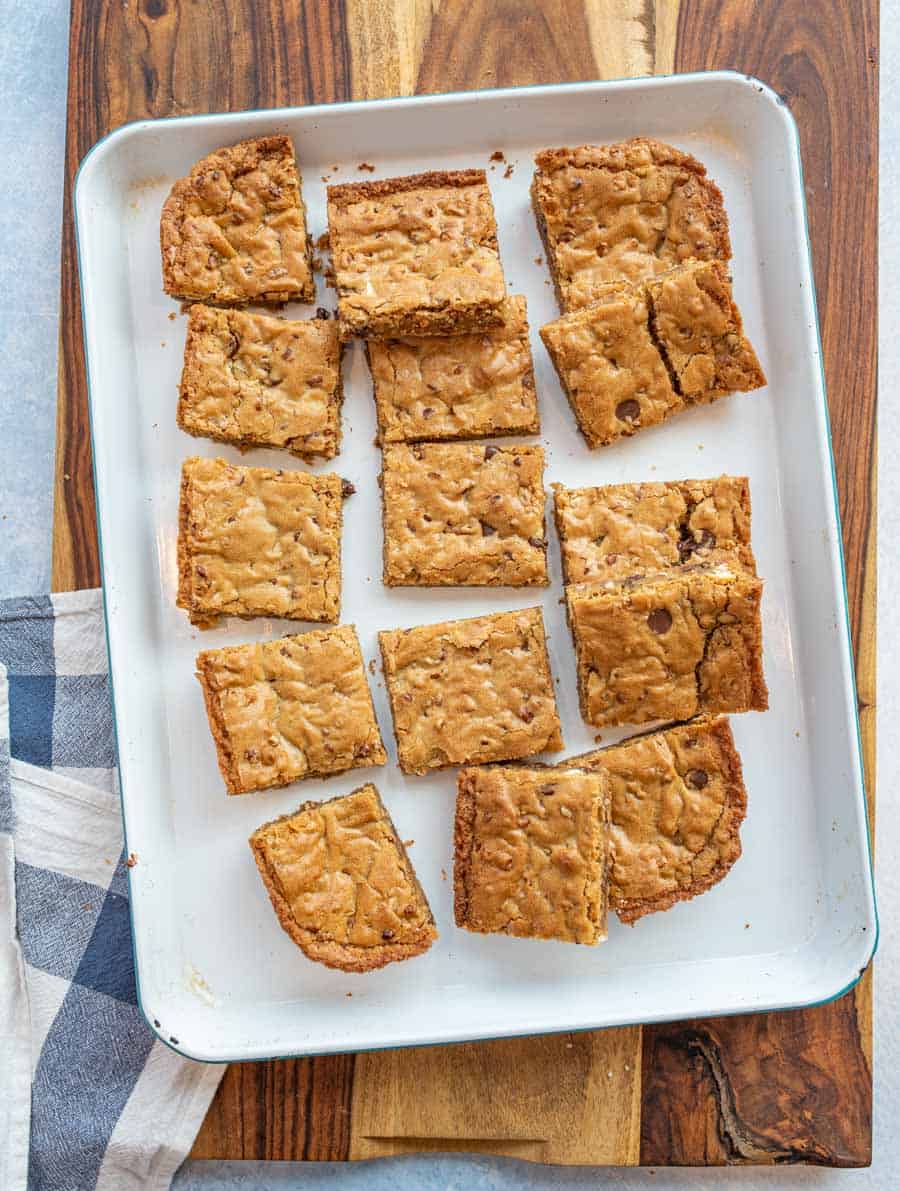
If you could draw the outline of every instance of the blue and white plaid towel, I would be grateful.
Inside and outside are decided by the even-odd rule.
[[[0,1038],[0,1188],[4,1191],[127,1191],[132,1188],[168,1188],[173,1174],[189,1150],[225,1068],[184,1060],[156,1040],[137,1007],[128,901],[128,889],[116,778],[116,760],[107,678],[107,656],[99,591],[0,601]]]

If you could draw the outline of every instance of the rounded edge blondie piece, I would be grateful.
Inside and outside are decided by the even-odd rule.
[[[506,291],[499,255],[495,215],[484,169],[458,171],[432,172],[372,182],[345,183],[326,187],[329,235],[342,335],[384,338],[472,333],[500,324]]]
[[[502,303],[502,324],[468,335],[412,337],[365,341],[366,355],[372,377],[378,424],[378,441],[383,445],[396,442],[451,441],[518,434],[538,434],[540,429],[525,297],[517,294]]]
[[[388,761],[375,713],[355,625],[343,625],[336,628],[200,652],[196,660],[196,676],[201,686],[219,766],[228,793],[234,795],[288,784],[300,779],[331,776],[355,768],[382,765]]]
[[[342,344],[335,321],[320,318],[289,321],[252,312],[195,304],[190,307],[177,414],[178,426],[188,434],[236,445],[242,452],[255,447],[282,448],[305,460],[334,458],[340,450],[343,392],[341,370]]]
[[[269,616],[336,624],[340,614],[342,502],[354,489],[334,473],[312,475],[301,471],[243,467],[219,458],[191,457],[183,462],[179,511],[177,606],[188,611],[192,623],[203,629],[214,626],[222,616]]]
[[[577,489],[554,484],[554,518],[561,549],[564,577],[566,584],[622,581],[634,575],[691,565],[730,562],[751,574],[757,573],[751,545],[751,504],[748,478],[723,475],[711,479],[612,485]]]
[[[543,484],[544,452],[540,446],[497,446],[478,443],[387,444],[383,449],[383,578],[386,586],[545,586],[549,583],[546,556],[545,494]]]
[[[428,901],[391,819],[374,785],[368,784],[350,793],[324,802],[306,802],[295,811],[260,827],[248,840],[261,877],[282,928],[309,959],[333,969],[360,974],[423,954],[439,936]]]
[[[667,719],[686,720],[701,714],[767,710],[768,694],[763,672],[760,606],[763,584],[757,577],[720,565],[711,567],[698,566],[644,577],[611,586],[582,584],[566,587],[567,614],[575,645],[579,699],[584,720],[599,728]]]
[[[456,926],[478,933],[499,933],[534,939],[549,939],[593,945],[606,939],[609,788],[605,771],[567,767],[529,769],[525,766],[464,768],[459,772],[454,831],[454,911]]]
[[[616,144],[544,150],[536,155],[536,169],[531,188],[532,202],[560,307],[562,311],[578,309],[600,298],[610,286],[644,280],[689,257],[728,260],[731,256],[728,222],[720,189],[707,175],[705,166],[691,155],[654,139],[640,137]]]
[[[701,717],[688,723],[626,739],[617,745],[561,761],[560,766],[577,766],[589,769],[602,768],[608,776],[611,801],[609,902],[621,920],[629,925],[646,915],[665,910],[704,893],[723,880],[741,855],[740,829],[746,815],[747,797],[741,764],[728,719]]]
[[[434,770],[458,765],[514,760],[546,751],[559,751],[563,744],[540,606],[378,634],[391,709],[400,767],[404,773],[422,775]]]
[[[161,211],[160,232],[164,292],[175,298],[239,305],[255,302],[315,301],[315,285],[305,212],[292,141],[287,135],[272,135],[243,141],[214,151],[195,164],[189,175],[176,181]]]

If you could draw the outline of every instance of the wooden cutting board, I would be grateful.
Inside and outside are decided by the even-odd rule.
[[[97,586],[100,582],[71,198],[77,163],[97,139],[130,119],[407,94],[723,68],[745,71],[766,80],[786,98],[800,129],[844,535],[869,795],[874,789],[875,616],[875,429],[877,157],[877,0],[841,5],[829,0],[545,0],[298,0],[73,0],[62,261],[57,474],[53,569],[55,590]],[[194,1157],[329,1160],[434,1150],[496,1153],[547,1162],[637,1165],[809,1162],[837,1166],[867,1165],[871,1150],[871,972],[853,991],[832,1004],[805,1010],[570,1035],[230,1066],[195,1144]]]

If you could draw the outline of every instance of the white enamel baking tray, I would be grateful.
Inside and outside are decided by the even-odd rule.
[[[832,998],[855,983],[876,947],[876,923],[839,528],[796,129],[780,98],[754,78],[717,74],[545,87],[142,122],[123,127],[91,150],[77,178],[76,203],[98,510],[127,845],[140,859],[129,875],[139,993],[144,1013],[162,1039],[195,1059],[232,1060],[445,1042],[798,1006]],[[218,146],[272,131],[288,132],[296,144],[313,237],[325,231],[325,176],[336,181],[483,165],[498,148],[515,168],[506,178],[502,162],[489,172],[509,290],[527,294],[549,482],[578,485],[747,473],[751,480],[754,548],[766,586],[763,610],[770,711],[732,718],[750,797],[741,859],[726,880],[705,896],[627,928],[611,918],[609,942],[596,948],[468,934],[453,926],[451,841],[456,772],[406,779],[399,773],[380,667],[372,679],[377,713],[390,756],[388,766],[241,797],[226,797],[192,668],[197,650],[306,629],[286,621],[233,622],[200,634],[174,606],[179,464],[195,452],[241,458],[235,450],[182,435],[174,420],[186,318],[160,288],[159,210],[173,180]],[[534,152],[542,147],[618,140],[638,133],[661,137],[699,156],[724,192],[731,225],[736,296],[770,381],[766,389],[694,410],[610,448],[589,452],[580,439],[536,330],[558,314],[528,198]],[[441,938],[426,956],[359,978],[307,962],[278,926],[245,841],[255,826],[308,800],[346,792],[375,780],[410,851],[436,916]],[[578,713],[573,652],[564,621],[558,548],[552,532],[550,589],[389,591],[382,586],[378,453],[370,382],[359,341],[345,360],[344,450],[332,467],[357,485],[345,508],[343,621],[357,624],[366,660],[377,658],[377,630],[542,603],[569,755],[595,744]],[[255,450],[244,463],[303,468],[288,455]],[[319,305],[335,306],[320,277]]]

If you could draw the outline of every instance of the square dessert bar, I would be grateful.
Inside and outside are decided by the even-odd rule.
[[[388,586],[417,586],[544,585],[548,584],[544,510],[543,449],[532,446],[500,447],[475,443],[425,443],[387,445],[383,452],[384,583]]]
[[[306,802],[294,813],[265,824],[250,837],[250,846],[267,892],[283,929],[310,960],[347,972],[364,973],[426,952],[438,936],[431,910],[402,843],[374,785],[368,784],[349,794],[323,802]]]
[[[373,381],[380,442],[458,440],[502,435],[539,433],[540,428],[534,382],[525,297],[515,295],[501,303],[502,322],[497,326],[470,335],[439,336],[365,341]]]
[[[689,258],[729,260],[731,253],[727,219],[720,190],[707,176],[705,167],[693,157],[657,140],[639,137],[619,144],[545,150],[537,155],[532,190],[533,205],[561,309],[572,312],[601,298],[612,285],[642,281]]]
[[[755,574],[756,568],[751,546],[751,503],[747,477],[721,476],[714,479],[615,485],[577,489],[554,486],[555,521],[561,545],[565,583],[621,581],[630,577],[686,565],[726,562]]]
[[[383,337],[462,334],[500,325],[506,289],[498,251],[495,216],[484,169],[449,172],[435,172],[381,181],[328,186],[328,226],[340,318],[344,335]]]
[[[175,298],[238,305],[255,302],[315,301],[315,287],[304,206],[292,142],[288,136],[276,135],[249,140],[215,151],[196,164],[188,176],[176,181],[163,207],[160,228],[164,291]]]
[[[753,348],[743,333],[742,317],[733,299],[731,281],[726,267],[721,261],[689,261],[648,283],[653,333],[672,373],[677,390],[689,402],[705,401],[736,391],[749,391],[766,385],[766,379]]]
[[[609,801],[608,779],[602,769],[592,772],[577,768],[498,767],[462,769],[459,774],[454,837],[454,905],[456,926],[472,931],[595,945],[607,937],[607,868]]]
[[[202,628],[213,626],[220,616],[268,616],[333,623],[339,619],[341,588],[340,552],[343,496],[353,490],[335,474],[318,475],[232,465],[222,459],[194,458],[183,463],[179,517],[177,605],[188,611],[192,622]]]
[[[300,321],[288,321],[259,314],[194,305],[190,309],[178,408],[178,425],[188,433],[234,444],[243,450],[255,447],[283,448],[302,458],[333,458],[339,451],[341,436],[341,344],[336,322],[318,318]]]
[[[612,587],[581,584],[566,588],[568,618],[576,648],[579,697],[584,720],[597,727],[661,720],[686,720],[698,714],[766,709],[768,695],[763,673],[760,607],[762,584],[757,577],[724,566],[685,568],[679,573],[637,579]]]
[[[391,705],[400,767],[406,774],[421,774],[455,765],[515,759],[562,748],[562,736],[553,687],[541,609],[537,607],[402,630],[381,632],[379,636],[386,683]]]
[[[664,910],[704,893],[724,878],[741,855],[740,828],[746,814],[747,798],[740,759],[727,718],[699,718],[687,724],[625,740],[618,745],[563,761],[560,766],[603,771],[608,778],[611,803],[610,818],[609,903],[623,922],[633,923],[646,914]]]
[[[203,652],[197,658],[197,676],[203,691],[209,723],[216,747],[219,766],[229,795],[284,785],[303,778],[322,777],[365,766],[383,765],[387,758],[375,716],[355,626],[346,626]]]
[[[605,445],[662,421],[685,405],[672,383],[666,364],[651,334],[649,305],[643,289],[626,289],[600,303],[564,316],[540,329],[540,336],[549,354],[582,435],[590,449]]]

